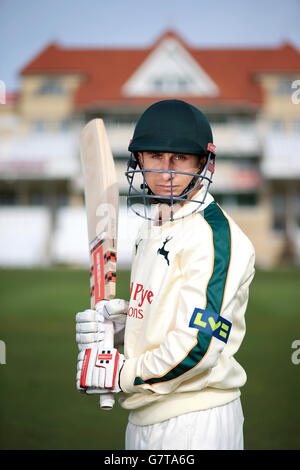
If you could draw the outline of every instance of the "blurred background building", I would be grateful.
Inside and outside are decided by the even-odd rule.
[[[0,106],[0,266],[88,265],[86,220],[79,149],[79,134],[85,123],[95,117],[102,117],[105,122],[117,168],[121,198],[119,247],[119,267],[129,267],[132,243],[139,221],[127,212],[126,205],[127,182],[124,173],[128,156],[127,148],[137,119],[147,106],[160,99],[176,98],[185,100],[200,108],[207,116],[212,125],[217,152],[217,163],[212,193],[253,241],[257,255],[257,265],[266,268],[286,262],[300,265],[300,52],[289,42],[273,48],[196,48],[183,41],[176,31],[167,31],[147,48],[92,48],[66,48],[53,42],[23,67],[20,76],[20,88],[16,94],[6,93],[6,102]]]

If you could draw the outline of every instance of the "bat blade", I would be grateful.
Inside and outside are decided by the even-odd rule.
[[[116,290],[117,237],[118,227],[119,193],[116,172],[113,158],[103,120],[95,119],[86,124],[80,135],[80,149],[84,180],[88,232],[90,275],[90,303],[93,310],[99,301],[104,299],[109,300],[115,296]],[[100,395],[100,404],[102,408],[111,409],[113,405],[113,397],[111,393]],[[113,330],[112,325],[107,325],[107,332],[104,347],[113,347]]]

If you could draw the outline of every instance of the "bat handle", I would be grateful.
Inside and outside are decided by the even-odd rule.
[[[110,321],[105,321],[105,338],[103,342],[103,347],[108,348],[113,348],[114,346],[114,327],[112,322]],[[101,409],[106,410],[110,410],[113,408],[115,400],[114,398],[114,394],[112,393],[102,393],[104,394],[100,394],[100,405]]]

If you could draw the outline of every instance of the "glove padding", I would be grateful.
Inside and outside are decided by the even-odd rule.
[[[103,314],[106,319],[113,322],[114,328],[114,345],[117,346],[124,344],[124,336],[125,326],[129,304],[129,302],[123,299],[113,299],[104,304],[103,310]],[[97,312],[100,307],[99,302],[96,306]]]
[[[104,324],[106,320],[112,321],[114,325],[114,344],[118,345],[122,344],[124,337],[124,331],[128,308],[128,301],[121,299],[113,299],[109,301],[103,300],[97,303],[95,310],[89,309],[76,314],[76,340],[80,351],[93,347],[103,341],[105,336],[105,328]]]
[[[101,347],[93,347],[80,351],[78,355],[76,383],[78,390],[88,393],[96,393],[111,392],[116,393],[121,391],[119,384],[119,378],[120,372],[125,360],[124,355],[119,353],[116,348],[105,349]]]

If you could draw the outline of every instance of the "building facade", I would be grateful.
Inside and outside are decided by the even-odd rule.
[[[212,191],[216,199],[233,217],[250,238],[255,246],[258,266],[271,267],[285,262],[300,263],[300,52],[290,44],[283,44],[273,48],[211,48],[203,49],[191,47],[174,32],[167,32],[148,48],[71,49],[52,43],[20,71],[21,84],[17,95],[11,96],[0,108],[0,220],[4,229],[0,242],[0,265],[30,264],[87,264],[83,186],[79,150],[79,134],[85,123],[95,117],[102,117],[105,122],[117,168],[121,199],[120,216],[121,224],[127,224],[130,217],[126,211],[127,182],[124,174],[128,155],[127,148],[138,116],[152,103],[161,99],[178,98],[194,104],[206,114],[212,126],[217,153],[216,171]],[[10,246],[21,238],[32,246],[32,252],[22,263],[20,254],[10,255]],[[122,266],[129,266],[128,239],[132,240],[136,226],[130,222],[130,233],[120,240]]]

